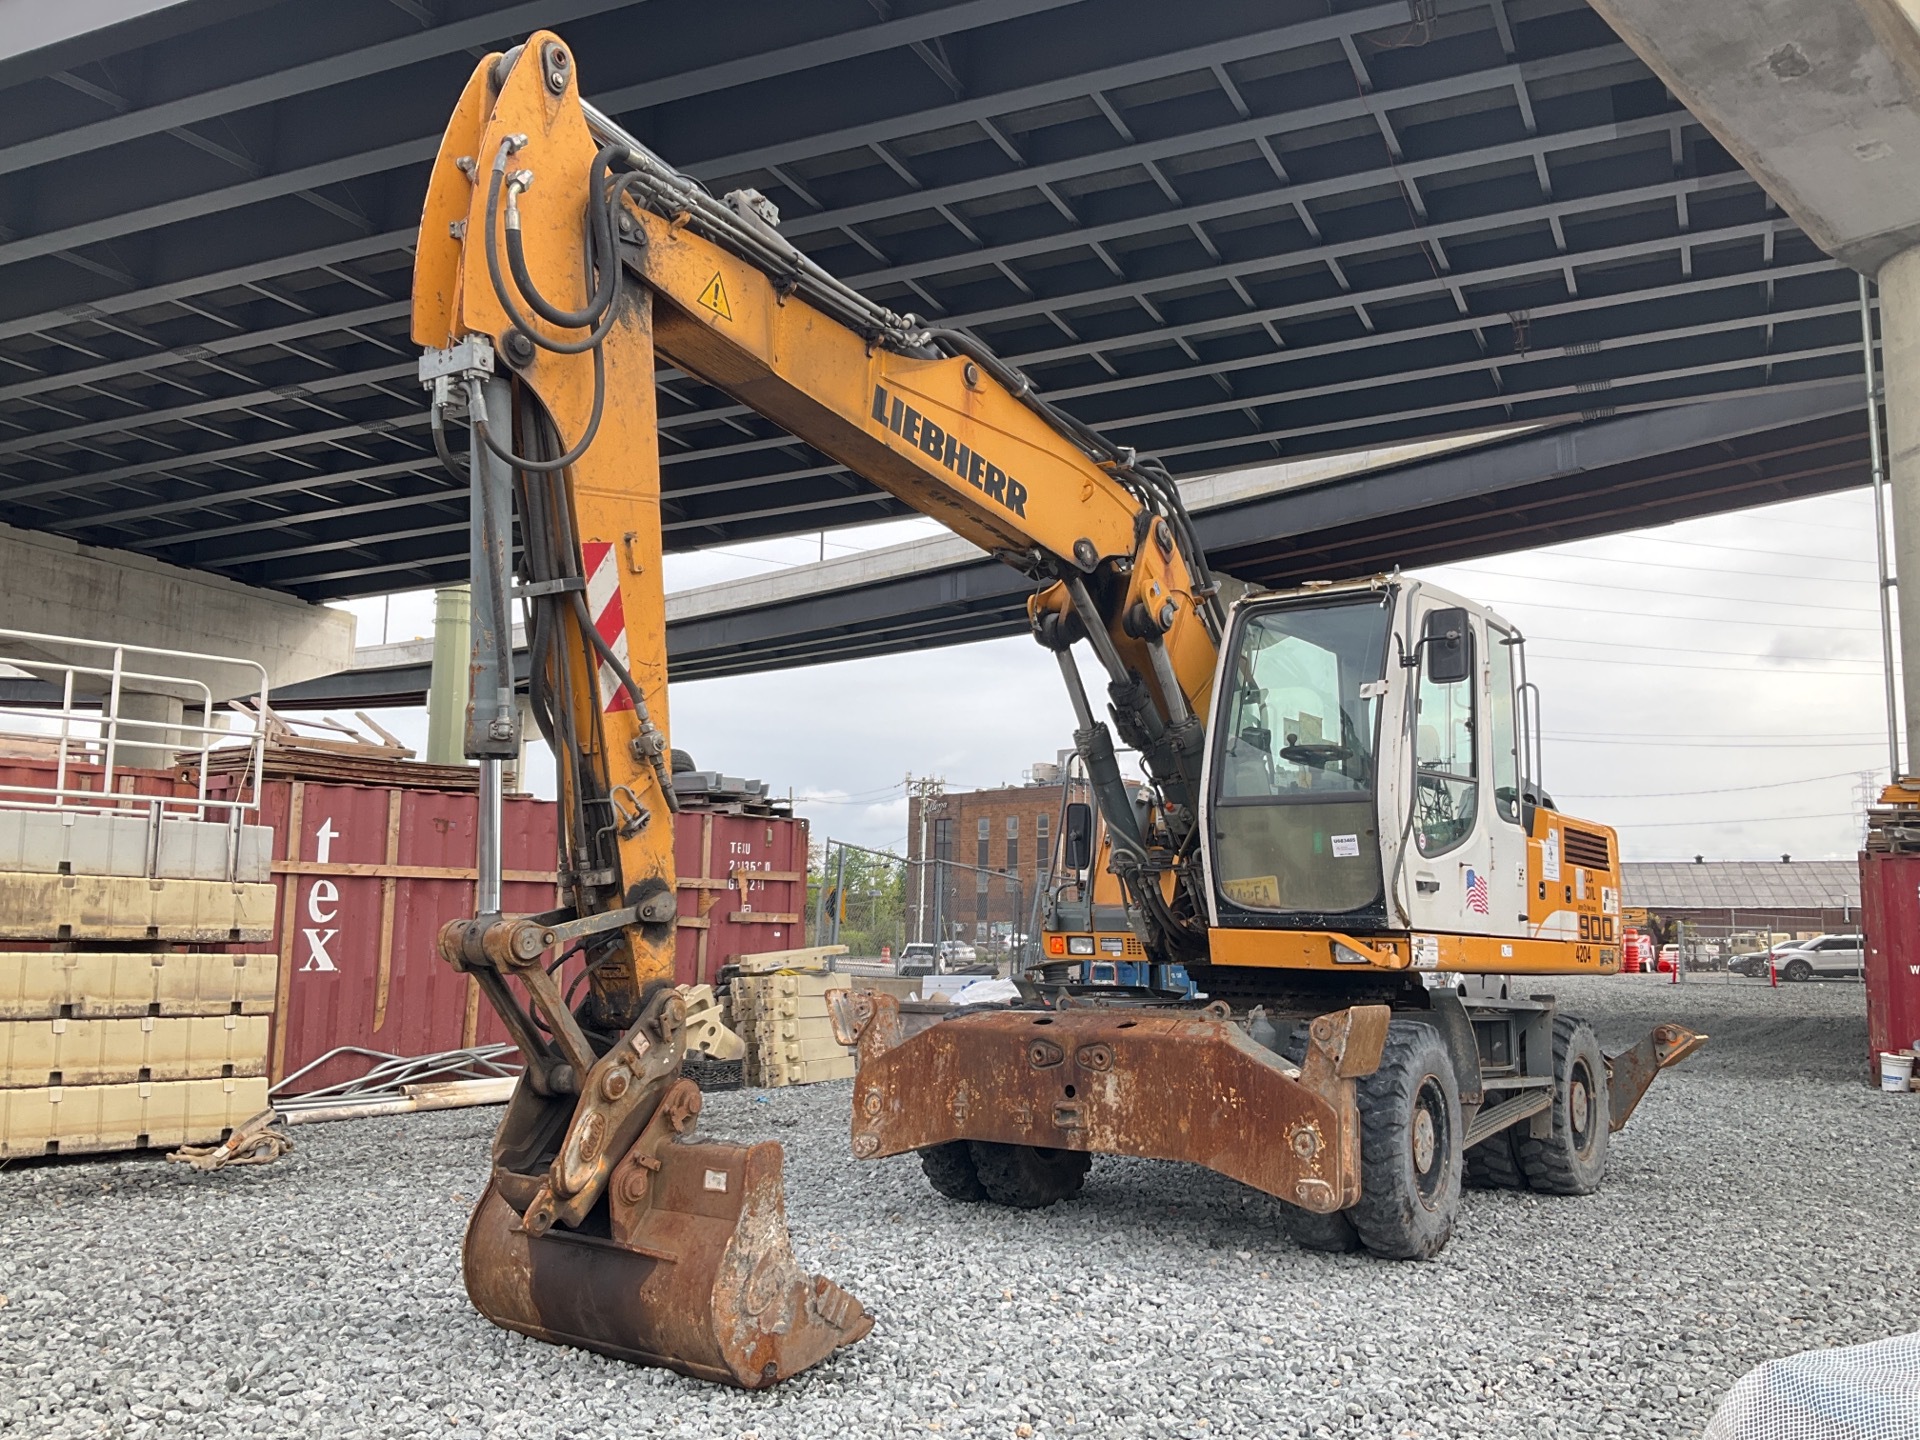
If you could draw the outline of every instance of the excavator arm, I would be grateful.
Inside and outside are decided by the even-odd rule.
[[[572,52],[542,32],[474,70],[435,160],[416,253],[413,326],[441,459],[470,486],[475,664],[465,749],[482,763],[479,914],[442,932],[443,958],[473,977],[526,1054],[526,1072],[495,1140],[493,1178],[467,1237],[468,1290],[484,1313],[508,1327],[747,1386],[772,1383],[867,1333],[859,1302],[794,1263],[782,1218],[778,1147],[698,1146],[689,1137],[700,1093],[680,1076],[687,1016],[671,981],[676,913],[662,580],[663,515],[655,373],[676,365],[1033,578],[1032,629],[1059,656],[1119,877],[1143,937],[1172,959],[1205,945],[1194,858],[1203,722],[1222,627],[1219,601],[1172,478],[1055,410],[973,338],[888,311],[840,284],[779,237],[771,206],[750,191],[717,200],[582,103]],[[557,757],[563,906],[545,916],[503,916],[499,893],[500,764],[519,744],[509,643],[513,600],[526,607],[534,719]],[[1070,652],[1084,638],[1105,670],[1120,739],[1140,752],[1157,791],[1150,824],[1140,822]]]

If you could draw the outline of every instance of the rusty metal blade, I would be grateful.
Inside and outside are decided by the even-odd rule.
[[[1627,1123],[1638,1104],[1660,1071],[1681,1062],[1704,1045],[1709,1037],[1674,1024],[1662,1024],[1629,1049],[1607,1058],[1610,1131],[1618,1131]]]
[[[859,1032],[860,1056],[852,1123],[853,1151],[861,1159],[897,1154],[959,1139],[1194,1162],[1312,1211],[1325,1212],[1350,1206],[1359,1199],[1357,1126],[1352,1077],[1338,1073],[1343,1063],[1376,1066],[1384,1020],[1363,1008],[1318,1019],[1309,1075],[1249,1039],[1241,1028],[1201,1012],[1144,1009],[988,1010],[959,1014],[903,1040],[894,997],[874,994],[841,1018],[848,1033]]]
[[[557,1226],[541,1235],[530,1234],[496,1182],[490,1183],[468,1226],[463,1258],[467,1290],[475,1306],[494,1323],[527,1335],[742,1388],[764,1388],[802,1371],[868,1334],[873,1322],[858,1300],[824,1277],[805,1273],[793,1255],[785,1219],[782,1150],[773,1141],[747,1145],[675,1139],[659,1147],[646,1192],[636,1205],[631,1186],[612,1202],[610,1234],[598,1235]]]

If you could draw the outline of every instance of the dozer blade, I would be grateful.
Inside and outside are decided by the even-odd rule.
[[[495,1178],[469,1223],[464,1249],[464,1276],[472,1303],[495,1324],[527,1335],[750,1390],[772,1386],[865,1336],[873,1324],[860,1302],[823,1276],[808,1275],[794,1258],[785,1218],[782,1150],[774,1141],[747,1145],[684,1138],[700,1105],[697,1086],[678,1080],[658,1109],[666,1123],[650,1124],[612,1173],[601,1223],[531,1233]]]

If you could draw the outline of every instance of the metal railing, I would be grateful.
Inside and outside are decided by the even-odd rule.
[[[14,742],[0,759],[53,759],[52,783],[25,783],[0,775],[0,809],[145,808],[155,816],[203,819],[214,808],[232,825],[259,809],[267,732],[269,688],[265,669],[253,660],[0,628],[0,666],[49,685],[58,695],[50,704],[0,704],[0,741]],[[192,794],[122,794],[115,782],[129,770],[127,751],[162,750],[171,762],[191,772]],[[246,781],[235,794],[208,798],[211,752],[236,749],[247,746]],[[182,719],[149,719],[122,713],[126,697],[145,694],[182,699]],[[254,700],[251,709],[234,706],[219,712],[212,687],[199,674],[213,674],[222,694]]]

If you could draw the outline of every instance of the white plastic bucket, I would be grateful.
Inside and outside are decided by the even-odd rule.
[[[1891,1093],[1907,1093],[1914,1069],[1915,1057],[1912,1052],[1880,1052],[1881,1090]]]

